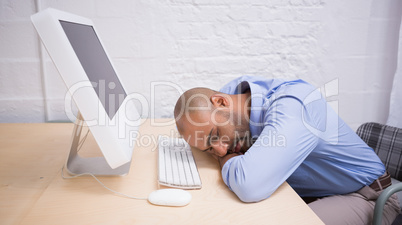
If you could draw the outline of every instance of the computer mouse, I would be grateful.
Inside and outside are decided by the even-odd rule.
[[[187,191],[180,189],[161,189],[153,192],[149,194],[148,199],[149,202],[155,205],[168,206],[184,206],[190,203],[190,202],[192,198],[191,194]]]

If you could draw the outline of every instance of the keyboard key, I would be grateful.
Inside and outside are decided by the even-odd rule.
[[[165,163],[165,159],[164,154],[158,154],[158,160],[159,168],[158,166],[159,172],[159,180],[163,182],[167,182],[166,175],[165,167],[166,167]],[[164,151],[162,146],[159,146],[159,152],[162,151]]]
[[[169,152],[168,148],[164,148],[165,162],[166,179],[167,183],[173,183],[173,176],[171,160],[170,151]]]
[[[180,185],[184,185],[183,186],[187,185],[187,180],[185,176],[184,169],[183,158],[182,154],[183,154],[182,152],[178,152],[177,155],[177,156],[179,159],[177,160],[179,173],[180,183]]]
[[[193,177],[193,181],[195,185],[201,185],[201,181],[199,176],[197,176],[198,172],[193,156],[193,155],[188,152],[187,151],[187,156],[189,159],[189,165],[193,176],[191,177]]]
[[[184,170],[185,175],[186,177],[187,185],[192,186],[194,185],[193,179],[191,171],[189,162],[187,153],[185,154],[183,154]]]

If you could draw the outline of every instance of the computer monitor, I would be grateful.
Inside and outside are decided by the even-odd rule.
[[[135,141],[133,135],[138,129],[141,119],[134,103],[135,99],[126,93],[125,89],[110,60],[95,29],[93,22],[89,19],[54,9],[49,8],[31,16],[35,28],[67,87],[69,92],[77,106],[79,111],[74,129],[70,153],[66,165],[68,171],[72,174],[91,173],[97,175],[122,175],[128,173]],[[104,157],[82,158],[77,154],[80,136],[82,128],[85,124],[88,126]]]

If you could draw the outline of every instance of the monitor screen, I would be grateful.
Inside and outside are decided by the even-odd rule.
[[[69,41],[81,64],[93,86],[98,97],[110,119],[112,119],[118,110],[123,101],[127,95],[108,58],[92,26],[59,20],[64,31]]]

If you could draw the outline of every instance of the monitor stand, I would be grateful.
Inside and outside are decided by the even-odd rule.
[[[82,157],[78,155],[78,152],[80,143],[80,139],[82,128],[84,124],[84,121],[79,111],[75,123],[72,137],[72,141],[69,155],[68,159],[66,163],[66,168],[69,174],[74,175],[86,173],[90,173],[94,175],[107,176],[122,176],[128,174],[130,167],[131,161],[117,168],[112,169],[109,165],[104,157]]]

